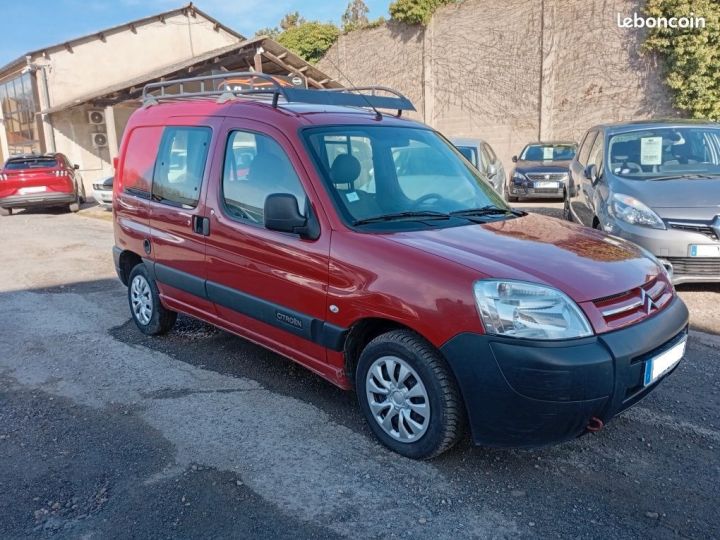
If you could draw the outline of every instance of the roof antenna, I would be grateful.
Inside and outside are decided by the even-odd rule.
[[[367,103],[370,108],[375,112],[376,116],[376,120],[380,121],[383,117],[381,112],[372,104],[365,94],[362,94],[359,90],[355,90],[356,86],[342,70],[330,59],[328,54],[325,58],[338,72],[341,76],[345,78],[351,86],[349,90],[353,91],[357,94],[363,97],[363,98]]]

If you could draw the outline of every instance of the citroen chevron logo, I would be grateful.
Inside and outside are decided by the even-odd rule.
[[[651,297],[646,293],[645,289],[640,288],[641,299],[642,305],[648,315],[653,309],[657,309],[657,306]]]

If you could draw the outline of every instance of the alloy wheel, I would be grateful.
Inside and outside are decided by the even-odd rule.
[[[132,282],[130,289],[130,296],[133,314],[138,321],[143,325],[149,324],[153,314],[153,300],[150,285],[143,275],[136,275]]]
[[[396,356],[383,356],[374,361],[366,375],[366,397],[373,417],[383,430],[386,433],[396,440],[405,443],[411,443],[422,437],[428,429],[430,418],[430,408],[429,397],[425,386],[416,371],[404,360]]]

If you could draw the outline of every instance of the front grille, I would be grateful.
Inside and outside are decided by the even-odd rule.
[[[658,276],[644,285],[620,294],[596,300],[593,302],[600,312],[608,328],[615,329],[635,323],[659,311],[669,303],[673,296],[673,288],[664,276]]]
[[[718,240],[718,235],[709,223],[695,222],[677,222],[669,221],[668,224],[672,229],[688,231],[702,234],[714,240]]]
[[[676,258],[668,257],[667,259],[673,266],[673,275],[686,275],[709,276],[716,277],[720,276],[720,258]]]
[[[556,194],[560,192],[561,188],[557,188],[533,188],[529,190],[531,193],[540,194]]]
[[[562,182],[567,179],[567,173],[529,173],[525,176],[531,181],[553,181]]]

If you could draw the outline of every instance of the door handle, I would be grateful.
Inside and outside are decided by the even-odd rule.
[[[192,227],[194,232],[202,235],[207,237],[210,233],[210,221],[208,217],[198,216],[193,216],[192,223]]]

